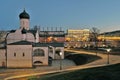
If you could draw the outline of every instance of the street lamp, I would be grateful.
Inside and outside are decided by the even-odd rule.
[[[107,64],[109,64],[109,52],[111,51],[110,47],[109,49],[106,49],[107,53]]]
[[[62,52],[58,53],[60,54],[60,70],[62,70]]]

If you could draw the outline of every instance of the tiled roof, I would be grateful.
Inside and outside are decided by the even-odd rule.
[[[34,35],[34,38],[37,32],[37,30],[29,30],[26,32],[31,33]]]
[[[11,30],[10,33],[13,33],[17,30]]]
[[[57,47],[64,47],[64,43],[35,43],[34,42],[33,47],[46,47],[50,46]]]
[[[52,37],[50,36],[55,37],[65,37],[65,35],[46,35],[40,34],[39,37]]]
[[[49,36],[56,37],[65,37],[65,35],[64,31],[40,31],[39,33],[39,37],[51,37]]]
[[[22,40],[24,41],[20,41],[8,44],[9,45],[33,45],[33,47],[47,47],[51,46],[56,47],[64,47],[64,43],[56,43],[58,42],[54,43],[34,43],[26,41]]]
[[[58,47],[64,47],[64,43],[48,43],[49,46]]]
[[[24,41],[20,41],[8,44],[9,45],[32,45],[32,42],[25,41],[23,40]]]

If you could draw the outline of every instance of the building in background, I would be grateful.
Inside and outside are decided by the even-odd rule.
[[[102,33],[98,36],[98,40],[100,41],[99,44],[100,47],[120,47],[120,30],[115,31]]]
[[[66,47],[84,47],[88,46],[89,38],[90,34],[90,30],[88,29],[81,29],[77,30],[73,29],[69,29],[67,30],[66,41],[66,45],[65,43]]]

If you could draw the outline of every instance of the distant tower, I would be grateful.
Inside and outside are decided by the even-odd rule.
[[[24,29],[23,28],[27,30],[29,30],[29,22],[30,16],[29,15],[25,10],[25,8],[22,13],[21,12],[19,16],[20,20],[20,29]]]

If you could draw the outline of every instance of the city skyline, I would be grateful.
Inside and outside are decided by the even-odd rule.
[[[47,28],[47,27],[51,28],[52,27],[62,27],[62,30],[71,29],[86,29],[86,28],[90,29],[93,27],[100,29],[100,32],[105,32],[117,30],[120,30],[120,1],[118,0],[112,1],[114,0],[98,0],[100,1],[94,0],[37,0],[35,1],[13,0],[10,1],[2,0],[0,2],[0,8],[1,12],[0,19],[1,23],[0,24],[0,28],[1,30],[5,30],[18,29],[19,27],[19,15],[24,9],[25,7],[26,12],[28,12],[30,16],[30,24],[31,28],[36,25]]]

